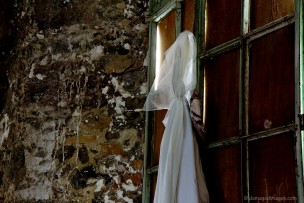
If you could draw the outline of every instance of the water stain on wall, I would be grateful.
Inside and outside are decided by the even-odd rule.
[[[146,87],[146,68],[143,64],[148,45],[148,29],[144,15],[148,6],[147,1],[119,0],[57,0],[35,1],[12,1],[13,17],[1,13],[0,17],[9,19],[5,25],[0,25],[1,29],[8,25],[16,29],[15,41],[7,51],[1,63],[5,65],[5,71],[0,70],[0,94],[5,96],[0,101],[0,139],[1,143],[0,154],[0,201],[9,202],[77,202],[141,202],[142,181],[144,122],[144,113],[139,111],[145,99]],[[6,34],[2,39],[13,36]],[[0,44],[1,50],[5,46]]]

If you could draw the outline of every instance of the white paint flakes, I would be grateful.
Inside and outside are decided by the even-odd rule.
[[[116,97],[117,98],[108,99],[108,103],[110,104],[114,104],[115,102],[115,106],[114,108],[117,114],[122,114],[125,109],[125,101],[122,99],[125,98],[132,96],[129,92],[124,91],[122,86],[124,85],[122,84],[120,85],[118,81],[114,76],[111,80],[111,82],[113,85],[115,89],[115,91],[119,91],[120,92],[122,96]],[[103,94],[106,94],[108,90],[108,87],[105,87],[102,91]]]
[[[133,203],[133,200],[126,196],[127,197],[122,198],[128,203]]]
[[[111,99],[110,100],[109,98],[108,103],[111,104],[115,103],[115,99],[113,98]]]
[[[67,102],[65,101],[61,101],[57,103],[57,106],[60,107],[66,107],[67,106]]]
[[[24,11],[22,11],[21,14],[21,18],[23,18],[25,16],[26,12]]]
[[[52,173],[62,173],[62,171],[55,172],[56,165],[53,152],[56,147],[56,140],[60,137],[58,129],[59,129],[58,125],[64,121],[52,121],[44,121],[39,130],[33,128],[29,128],[29,134],[25,138],[23,142],[25,146],[24,155],[25,160],[26,178],[30,178],[32,180],[31,184],[27,184],[22,190],[17,190],[15,193],[16,196],[21,199],[42,200],[46,200],[51,198],[53,190],[52,189],[52,180],[49,178],[54,176]],[[36,147],[30,147],[34,142]],[[65,131],[61,133],[65,135]]]
[[[74,53],[69,56],[71,57],[69,57],[71,61],[75,61],[77,56],[77,55],[78,54]]]
[[[34,76],[35,64],[32,64],[29,75],[28,76],[29,78],[33,78]]]
[[[125,182],[128,184],[123,183],[122,186],[126,191],[136,191],[137,187],[134,186],[131,179],[129,179]]]
[[[42,40],[43,38],[44,40],[44,35],[40,33],[37,33],[36,35],[38,39]]]
[[[125,43],[127,44],[124,44],[124,48],[128,50],[130,50],[131,47],[129,43]]]
[[[126,169],[123,165],[119,165],[115,168],[117,168],[117,171],[121,173],[126,171]]]
[[[45,180],[39,180],[38,184],[36,186],[32,186],[28,188],[16,191],[16,195],[20,197],[25,200],[27,199],[28,201],[29,199],[36,200],[46,200],[50,199],[52,191],[52,183],[48,180],[45,177]]]
[[[128,92],[122,91],[120,92],[123,98],[132,97],[132,98],[135,97]]]
[[[124,9],[124,16],[128,18],[130,18],[135,15],[134,14],[130,9],[130,6],[128,5],[127,4],[127,8]]]
[[[71,42],[71,37],[69,37],[67,38],[68,46],[68,50],[72,52],[73,50],[73,46]]]
[[[111,200],[105,200],[105,203],[115,203],[115,201]]]
[[[81,116],[81,110],[80,112],[79,108],[76,108],[72,115],[73,117],[77,117]]]
[[[115,110],[118,114],[122,114],[123,109],[120,107],[124,107],[125,105],[125,101],[122,100],[122,97],[116,97],[116,102],[115,100],[116,105],[114,109],[115,109]]]
[[[81,74],[86,72],[86,68],[83,66],[81,66],[81,68],[77,71]]]
[[[120,176],[116,175],[117,176],[113,176],[113,179],[118,186],[121,182]],[[116,168],[116,167],[115,166],[115,168]]]
[[[115,203],[115,201],[111,200],[110,199],[108,195],[106,194],[104,198],[104,202],[107,203]]]
[[[123,98],[132,97],[132,93],[131,95],[130,92],[125,91],[123,87],[124,83],[119,84],[118,80],[114,77],[113,77],[109,83],[112,83],[115,88],[115,91],[119,91]]]
[[[143,83],[140,87],[140,94],[146,94],[147,92],[147,83]]]
[[[116,193],[116,194],[119,199],[123,199],[125,202],[129,203],[133,203],[133,200],[126,196],[124,198],[123,193],[123,191],[119,189]]]
[[[97,46],[90,50],[90,56],[91,60],[95,60],[100,58],[100,57],[104,55],[104,47],[100,45],[98,46]]]
[[[105,188],[104,179],[101,179],[97,181],[96,186],[95,192],[97,192],[101,191],[101,190],[104,186]]]
[[[74,24],[70,26],[67,28],[67,29],[69,33],[74,33],[79,32],[81,28],[80,24]]]
[[[25,150],[25,161],[26,159],[25,165],[27,170],[29,174],[34,175],[31,177],[35,177],[39,174],[45,173],[50,171],[52,169],[51,162],[51,161],[45,164],[44,161],[44,159],[40,157],[36,157],[27,150]]]
[[[134,161],[135,160],[135,156],[133,155],[130,160],[130,161]]]
[[[122,200],[123,196],[123,191],[119,189],[120,190],[117,190],[116,194],[118,198],[121,198]]]
[[[10,129],[9,122],[9,118],[7,114],[4,114],[4,115],[0,122],[0,147],[1,147],[5,139],[7,139],[7,138],[9,134]]]
[[[41,60],[40,65],[44,66],[48,64],[49,58],[50,57],[46,56]]]
[[[37,74],[36,77],[37,79],[42,80],[47,76],[41,74]]]
[[[121,119],[124,123],[125,121],[125,116],[123,115],[122,115],[115,116],[115,119]]]
[[[52,55],[52,60],[55,61],[59,60],[62,55],[63,54],[55,54],[57,55]]]
[[[115,91],[117,91],[119,87],[119,85],[118,81],[114,76],[111,80],[111,82],[115,88]]]
[[[91,185],[97,183],[98,180],[93,178],[89,178],[91,179],[88,179],[86,184],[89,185]]]
[[[102,94],[107,94],[107,93],[109,89],[109,87],[107,85],[106,87],[102,89]]]
[[[110,173],[116,170],[116,169],[115,165],[111,165],[113,166],[109,166],[108,168],[105,168],[106,172],[107,170],[109,174]]]
[[[142,23],[135,25],[133,29],[137,31],[140,31],[141,32],[146,30],[147,29],[147,25]]]
[[[115,155],[114,159],[118,161],[122,161],[122,156],[120,155]]]
[[[137,112],[142,112],[143,111],[142,107],[141,109],[135,109],[132,111]]]

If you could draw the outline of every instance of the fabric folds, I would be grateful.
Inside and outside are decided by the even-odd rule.
[[[163,122],[166,128],[165,129],[161,144],[159,167],[155,194],[154,203],[209,203],[209,197],[200,160],[197,141],[194,135],[192,127],[189,109],[189,102],[196,85],[196,44],[194,35],[188,31],[184,31],[178,37],[172,46],[166,51],[164,60],[160,68],[160,73],[156,78],[148,95],[144,107],[145,111],[164,109],[169,109]]]

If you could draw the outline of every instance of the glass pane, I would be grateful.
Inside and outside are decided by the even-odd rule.
[[[207,133],[208,139],[211,141],[222,139],[235,136],[238,136],[239,124],[239,68],[240,64],[239,55],[239,50],[226,53],[208,61],[205,63],[206,97],[206,111],[205,126]]]
[[[157,172],[156,174],[151,175],[151,190],[152,190],[151,194],[150,198],[151,196],[151,201],[149,202],[153,202],[154,198],[154,194],[155,192],[154,191],[156,190],[157,178],[157,174],[158,176]]]
[[[151,162],[152,166],[157,166],[159,162],[160,148],[160,146],[161,142],[165,127],[164,126],[162,122],[167,112],[167,110],[158,110],[160,111],[155,111],[154,116],[155,121],[154,130],[154,139],[153,139],[151,144],[152,146],[152,160]]]
[[[172,12],[158,23],[159,34],[160,46],[159,50],[162,54],[163,57],[165,52],[174,42],[175,40],[175,16],[176,12],[174,11]]]
[[[294,150],[294,137],[293,132],[284,134],[278,135],[267,138],[257,140],[249,143],[250,171],[250,196],[261,197],[275,196],[278,197],[296,197],[297,192],[296,185],[296,180]],[[289,202],[295,202],[294,200]]]
[[[230,1],[224,0],[207,0],[206,11],[207,9],[206,16],[206,48],[209,49],[214,47],[218,45],[233,39],[240,35],[241,25],[241,11],[242,5],[241,0],[228,0]]]
[[[250,133],[281,126],[292,123],[294,120],[295,114],[294,110],[295,98],[294,88],[295,84],[294,71],[294,25],[290,25],[253,42],[250,51],[250,77],[249,100],[249,131]]]
[[[251,0],[251,20],[250,25],[251,23],[251,29],[254,29],[259,27],[290,14],[294,13],[294,0]]]
[[[187,0],[183,2],[182,16],[183,24],[182,22],[183,28],[183,30],[188,30],[192,32],[193,32],[194,25],[195,19],[195,8],[196,0]]]
[[[158,23],[158,31],[159,35],[157,36],[160,43],[157,43],[160,45],[157,50],[160,54],[159,56],[161,61],[163,60],[165,51],[174,43],[175,39],[175,11],[173,11],[167,16]],[[153,146],[152,151],[152,166],[158,165],[159,159],[160,145],[162,137],[164,131],[164,127],[162,122],[166,113],[166,109],[161,111],[156,111],[154,115],[155,122],[154,123],[154,139],[152,145]]]
[[[208,150],[207,159],[205,163],[206,167],[205,174],[206,179],[210,197],[210,202],[219,203],[238,203],[242,202],[241,191],[241,185],[242,187],[241,178],[241,151],[239,145],[222,148]]]

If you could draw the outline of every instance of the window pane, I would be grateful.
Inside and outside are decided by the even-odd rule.
[[[255,132],[292,123],[294,120],[295,115],[294,111],[295,107],[294,105],[295,101],[294,85],[295,81],[294,76],[294,25],[290,25],[253,42],[251,47],[250,70],[249,107],[249,132]]]
[[[251,0],[251,29],[254,29],[259,27],[290,14],[294,13],[294,0]]]
[[[160,36],[160,42],[161,46],[160,48],[160,52],[164,54],[161,55],[164,55],[165,51],[174,43],[175,39],[175,16],[176,12],[174,11],[172,12],[158,23],[158,27]]]
[[[279,135],[253,141],[249,143],[250,165],[250,186],[251,196],[262,197],[272,196],[283,197],[296,197],[296,176],[295,169],[294,146],[294,137],[293,132]]]
[[[163,60],[165,51],[174,43],[175,39],[175,11],[173,11],[167,16],[158,23],[159,35],[157,40],[160,40],[160,46],[158,51],[161,53],[160,59],[161,61]],[[158,165],[159,159],[160,147],[162,136],[164,131],[164,127],[162,122],[167,111],[166,110],[162,110],[160,111],[156,111],[154,114],[154,120],[155,118],[154,127],[155,132],[154,135],[154,140],[152,140],[152,147],[153,145],[152,152],[152,160],[151,162],[152,166]]]
[[[233,39],[240,35],[241,26],[240,28],[241,22],[241,0],[207,0],[206,27],[206,48],[209,49],[214,47],[218,45]]]
[[[187,0],[183,2],[183,10],[182,8],[183,15],[182,19],[183,21],[182,26],[183,24],[183,30],[188,30],[192,32],[193,32],[194,25],[195,19],[195,8],[196,0]]]
[[[240,203],[242,198],[241,195],[241,155],[240,146],[238,145],[222,148],[216,149],[212,149],[208,151],[207,158],[205,174],[211,202],[220,203],[220,202],[231,203]]]
[[[154,131],[154,139],[153,139],[151,144],[152,146],[152,160],[151,162],[152,166],[157,166],[159,162],[160,150],[160,146],[161,142],[165,127],[164,126],[162,122],[167,112],[167,110],[158,110],[160,111],[155,111],[154,116],[155,120]]]
[[[240,64],[239,55],[239,51],[237,50],[219,56],[206,62],[205,67],[206,91],[206,115],[205,122],[207,134],[209,140],[213,141],[230,137],[238,136],[239,124],[239,68]]]
[[[151,191],[152,189],[151,196],[151,200],[150,198],[151,201],[149,202],[153,202],[156,188],[157,180],[157,174],[158,176],[157,172],[156,174],[151,175]]]

